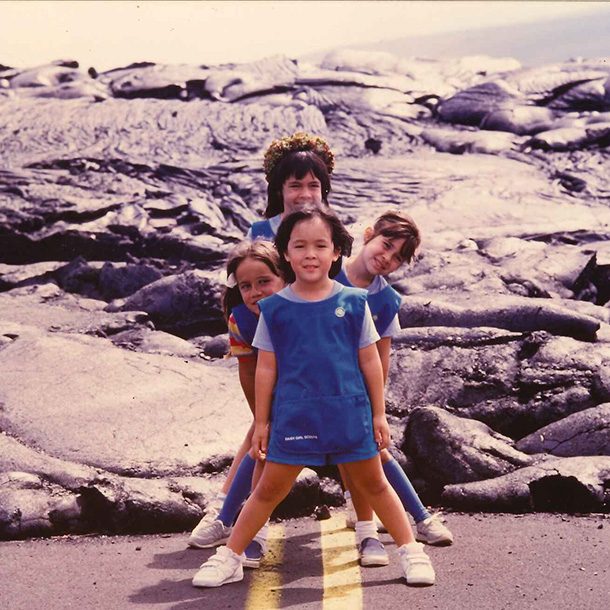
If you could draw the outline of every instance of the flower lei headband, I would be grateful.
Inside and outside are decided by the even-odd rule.
[[[308,134],[304,132],[297,132],[296,134],[279,139],[273,141],[265,153],[263,165],[267,181],[278,162],[287,154],[292,152],[311,151],[321,158],[325,165],[329,174],[331,174],[334,168],[334,156],[328,145],[322,138]]]

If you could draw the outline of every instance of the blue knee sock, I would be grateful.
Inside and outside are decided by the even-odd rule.
[[[242,460],[238,468],[225,500],[224,501],[220,512],[217,518],[226,526],[232,526],[239,509],[250,493],[253,473],[255,465],[255,460],[251,458],[247,453]]]
[[[407,476],[397,461],[393,459],[383,464],[383,469],[387,479],[398,495],[404,507],[412,516],[416,523],[417,523],[431,516],[424,506]]]

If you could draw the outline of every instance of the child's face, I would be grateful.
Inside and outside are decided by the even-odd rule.
[[[282,187],[282,197],[284,209],[283,215],[285,216],[305,206],[318,205],[322,204],[322,192],[320,180],[311,172],[310,172],[300,179],[293,175],[287,178]]]
[[[367,270],[370,275],[387,275],[398,269],[405,261],[401,254],[401,250],[405,244],[405,239],[390,238],[380,234],[368,239],[365,243],[362,254],[364,263]]]
[[[265,263],[259,260],[251,258],[246,258],[240,263],[235,272],[235,279],[244,303],[248,309],[257,315],[261,314],[258,305],[258,301],[280,290],[284,286],[284,282],[279,276],[275,275]]]
[[[286,251],[284,255],[294,271],[297,280],[307,283],[317,283],[329,277],[329,271],[332,263],[338,259],[339,253],[332,241],[332,235],[330,227],[319,216],[309,219],[300,221],[293,227]]]

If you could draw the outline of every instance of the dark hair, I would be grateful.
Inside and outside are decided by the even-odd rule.
[[[373,234],[370,239],[365,242],[365,244],[376,236],[380,235],[392,239],[404,239],[400,254],[407,262],[411,262],[415,252],[421,243],[421,235],[419,230],[413,219],[406,214],[392,211],[388,211],[377,218],[373,227]]]
[[[228,277],[235,274],[240,264],[245,260],[249,258],[257,260],[265,264],[273,274],[283,279],[280,266],[280,259],[276,250],[271,242],[258,239],[253,241],[245,240],[239,243],[230,253],[226,264],[226,272]],[[237,286],[233,286],[224,288],[222,299],[222,305],[224,316],[227,321],[233,308],[243,303],[243,299]]]
[[[275,239],[275,245],[278,252],[281,272],[286,282],[294,282],[296,278],[294,272],[285,257],[289,240],[293,230],[297,223],[317,217],[321,218],[331,230],[331,237],[334,247],[339,250],[340,257],[333,262],[329,271],[329,277],[334,278],[339,272],[341,268],[343,255],[350,257],[353,239],[336,215],[328,209],[317,207],[312,207],[295,211],[282,220]]]
[[[287,179],[293,176],[300,180],[311,172],[321,182],[322,201],[328,206],[327,198],[331,189],[330,178],[326,164],[317,154],[311,151],[295,151],[284,156],[273,169],[268,178],[268,203],[264,214],[267,219],[280,214],[285,210],[282,195],[282,188]]]

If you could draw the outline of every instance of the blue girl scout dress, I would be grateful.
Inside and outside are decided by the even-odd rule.
[[[368,302],[375,326],[380,336],[384,336],[384,334],[399,311],[402,299],[402,296],[388,284],[381,276],[376,276],[383,282],[384,286],[378,292],[368,292]],[[334,279],[344,285],[350,287],[352,286],[343,268],[341,269]]]
[[[325,300],[312,302],[293,302],[277,293],[258,302],[275,352],[277,364],[277,378],[271,412],[271,431],[267,454],[267,461],[289,464],[318,466],[369,459],[379,453],[373,437],[371,404],[358,361],[360,336],[366,311],[367,291],[357,288],[341,287],[340,291]]]

